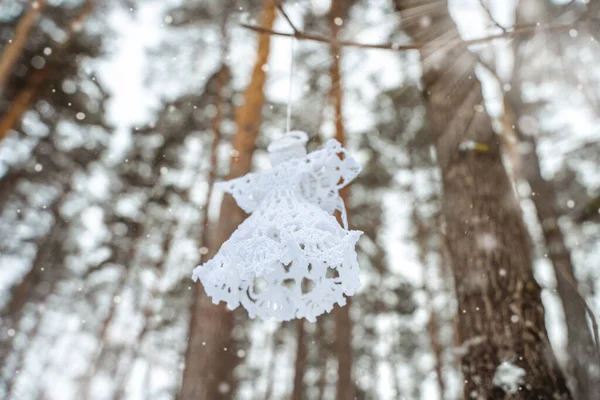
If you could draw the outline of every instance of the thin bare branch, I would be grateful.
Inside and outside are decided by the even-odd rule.
[[[486,0],[479,0],[479,3],[482,8],[492,23],[499,28],[505,33],[507,32],[507,29],[498,22],[492,14],[491,11],[485,1]]]
[[[444,45],[454,44],[459,45],[472,45],[484,43],[499,39],[509,39],[515,36],[522,35],[534,32],[551,31],[560,31],[574,28],[578,22],[563,24],[531,24],[516,26],[504,32],[497,34],[469,40],[464,40],[459,37],[444,43]],[[342,47],[352,47],[368,49],[374,49],[398,51],[418,50],[426,46],[430,46],[435,45],[435,41],[423,43],[404,44],[392,43],[369,44],[345,40],[337,40],[336,43]],[[273,36],[290,37],[294,37],[301,40],[310,40],[330,44],[333,40],[328,37],[303,32],[287,33],[264,28],[259,26],[244,24],[240,26],[262,34],[268,34]]]
[[[285,11],[283,7],[282,2],[279,2],[277,6],[277,8],[282,15],[286,20],[292,29],[295,35],[300,33],[300,32],[293,23],[286,12]]]
[[[313,34],[301,32],[293,33],[288,33],[276,31],[257,26],[245,24],[241,24],[241,26],[261,34],[268,34],[273,36],[292,37],[302,40],[310,40],[329,44],[333,42],[331,38]],[[351,41],[337,40],[338,45],[345,47],[353,47],[388,50],[415,50],[421,47],[417,45],[407,45],[399,46],[390,43],[376,44],[363,44]]]

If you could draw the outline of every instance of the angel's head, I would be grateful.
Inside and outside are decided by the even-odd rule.
[[[300,158],[306,156],[307,153],[306,148],[306,144],[308,140],[308,136],[305,132],[299,131],[292,131],[285,134],[280,138],[275,140],[268,146],[269,158],[273,166],[285,161],[296,158]]]

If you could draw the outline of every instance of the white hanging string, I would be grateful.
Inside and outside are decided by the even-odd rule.
[[[291,60],[289,82],[288,101],[287,106],[286,127],[286,131],[288,134],[291,130],[292,106],[293,85],[293,81],[295,61],[295,37],[291,36]]]

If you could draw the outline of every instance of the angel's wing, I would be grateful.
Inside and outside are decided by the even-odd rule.
[[[347,228],[346,213],[343,201],[339,195],[339,190],[350,183],[361,172],[361,166],[355,159],[350,156],[337,140],[331,139],[327,143],[324,149],[310,153],[306,158],[306,173],[301,181],[301,188],[303,195],[306,199],[319,205],[322,209],[331,214],[338,210],[342,213],[344,224]]]
[[[226,181],[216,183],[215,187],[227,193],[231,193],[238,205],[247,213],[251,213],[256,210],[258,206],[262,201],[272,186],[272,180],[269,173],[249,173],[241,177]]]
[[[338,190],[349,184],[355,178],[360,174],[362,167],[354,158],[350,156],[345,148],[335,139],[330,139],[326,144],[325,148],[311,153],[306,157],[310,164],[311,173],[324,182],[325,186],[334,186]]]

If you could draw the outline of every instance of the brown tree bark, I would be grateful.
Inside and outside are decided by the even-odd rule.
[[[338,362],[338,375],[336,393],[337,400],[352,400],[355,396],[355,387],[352,378],[352,324],[349,312],[351,304],[350,298],[347,298],[347,304],[343,307],[336,306],[333,311],[335,323],[335,340],[334,347]],[[342,83],[340,70],[341,56],[341,46],[336,42],[343,22],[345,0],[332,0],[329,17],[332,41],[330,47],[332,57],[330,94],[334,109],[335,137],[343,146],[346,142],[342,111]],[[340,193],[344,203],[348,202],[349,188],[345,186]]]
[[[66,37],[57,48],[54,52],[54,56],[45,65],[42,69],[32,72],[25,87],[19,91],[13,100],[9,109],[0,121],[0,140],[4,139],[8,132],[12,129],[19,123],[24,112],[28,110],[37,98],[40,90],[43,84],[48,81],[57,68],[57,61],[63,57],[66,50],[71,43],[75,33],[82,29],[82,25],[92,11],[94,6],[93,0],[86,0],[79,12],[70,22],[66,30]],[[3,71],[0,71],[0,91],[2,91],[3,83],[1,80]],[[7,71],[8,76],[10,75],[10,71]],[[45,2],[38,1],[40,4]]]
[[[12,100],[10,108],[0,121],[0,140],[4,139],[8,132],[12,129],[19,123],[24,112],[28,110],[33,103],[37,95],[42,84],[49,79],[54,70],[54,63],[47,63],[42,69],[34,72],[29,79],[27,86],[18,93],[15,99]]]
[[[529,238],[522,219],[521,210],[502,162],[499,143],[492,129],[490,119],[485,109],[480,83],[475,75],[476,59],[463,44],[446,45],[460,36],[449,14],[446,1],[396,0],[397,9],[401,12],[403,29],[416,41],[429,43],[420,50],[423,73],[422,79],[430,132],[435,148],[442,176],[444,201],[443,205],[447,242],[458,302],[458,327],[461,343],[465,398],[498,399],[572,399],[563,375],[558,367],[547,337],[540,288],[533,276]],[[517,390],[500,384],[498,368],[504,361],[522,369],[524,375],[515,381]]]
[[[18,331],[23,317],[27,314],[23,310],[28,303],[44,304],[48,296],[54,289],[61,277],[60,268],[64,262],[65,253],[63,245],[66,239],[67,223],[60,215],[59,208],[64,202],[64,194],[51,207],[52,213],[55,220],[53,226],[46,236],[41,240],[35,257],[32,261],[30,269],[20,282],[12,288],[10,300],[0,313],[3,328],[7,331],[11,329]],[[6,363],[9,356],[15,350],[14,339],[4,334],[0,339],[0,370],[6,368]],[[13,384],[17,378],[17,373],[13,375],[0,378],[0,384],[6,381],[6,393],[10,392]],[[37,319],[34,326],[28,333],[28,340],[36,337],[42,317],[36,314]],[[24,364],[25,352],[20,351],[18,365]],[[40,283],[44,283],[49,286],[44,290],[40,290]]]
[[[586,400],[596,398],[594,394],[600,386],[600,378],[598,374],[599,362],[595,344],[587,320],[585,301],[579,292],[570,251],[565,242],[564,236],[558,224],[559,215],[556,208],[556,192],[553,182],[542,179],[534,137],[528,137],[523,142],[531,144],[530,151],[522,155],[521,166],[523,174],[531,188],[532,194],[531,199],[535,206],[537,215],[541,225],[548,256],[553,266],[557,285],[556,290],[561,301],[565,315],[567,335],[567,348],[576,383],[575,393],[577,399]]]
[[[300,400],[304,399],[304,377],[306,366],[306,352],[304,319],[296,319],[297,341],[296,357],[294,371],[294,378],[292,396],[292,400]]]
[[[433,304],[434,293],[427,280],[423,284],[425,296],[425,306],[428,310],[429,314],[429,319],[427,327],[431,349],[435,359],[435,365],[434,367],[439,394],[439,400],[445,400],[445,384],[443,372],[443,348],[439,336],[438,315]],[[428,253],[432,250],[429,246],[431,233],[426,226],[422,222],[417,214],[416,210],[413,210],[413,218],[416,232],[415,236],[418,246],[418,256],[419,260],[423,266],[426,276],[431,268],[428,264]]]
[[[38,16],[43,10],[47,3],[47,0],[38,0],[33,2],[30,8],[21,19],[17,25],[14,36],[6,46],[0,58],[0,94],[3,91],[14,67],[22,53],[30,33]]]
[[[318,359],[319,371],[320,371],[318,380],[316,385],[317,387],[317,400],[323,400],[328,382],[327,381],[327,370],[328,356],[329,352],[327,347],[327,330],[325,324],[325,319],[322,318],[317,320],[316,334],[317,340]]]
[[[195,290],[189,334],[189,340],[185,360],[186,361],[180,398],[184,400],[227,398],[231,396],[233,385],[232,373],[236,362],[236,357],[231,350],[232,339],[231,334],[234,324],[234,315],[224,304],[214,305],[198,283]],[[261,122],[261,114],[264,101],[264,88],[266,76],[263,66],[267,63],[270,47],[270,35],[259,35],[257,55],[250,83],[244,95],[244,102],[238,110],[236,117],[237,130],[233,141],[234,155],[231,160],[230,178],[239,177],[249,172]],[[214,254],[218,248],[233,232],[246,216],[237,206],[232,196],[226,196],[223,200],[220,213],[219,222],[209,247],[209,255]],[[271,0],[264,0],[260,23],[263,28],[271,28],[275,18],[275,3]]]
[[[277,359],[279,356],[280,351],[283,345],[282,334],[283,330],[281,328],[276,330],[272,335],[270,349],[271,347],[271,354],[268,360],[268,364],[266,370],[266,382],[267,382],[264,395],[263,397],[265,400],[269,400],[273,399],[274,388],[275,384],[275,378],[277,374]]]
[[[557,210],[557,193],[553,182],[543,179],[540,169],[540,163],[536,150],[536,140],[533,132],[527,135],[520,130],[519,121],[528,107],[522,99],[521,69],[525,61],[521,54],[522,39],[515,39],[513,43],[514,65],[512,78],[510,83],[511,89],[504,97],[505,116],[507,120],[506,127],[510,127],[517,141],[527,145],[528,151],[517,153],[520,157],[517,171],[528,183],[532,192],[531,199],[534,205],[540,223],[549,260],[552,262],[557,284],[556,290],[561,301],[565,315],[567,335],[567,348],[573,375],[575,379],[574,395],[576,399],[586,400],[595,398],[594,392],[600,385],[600,376],[596,371],[600,366],[595,342],[588,326],[585,299],[579,294],[570,251],[558,223],[560,214]],[[517,11],[516,22],[521,24],[521,13]],[[522,1],[519,8],[525,7],[528,2]]]
[[[144,232],[141,226],[135,231],[135,235],[132,241],[132,245],[127,260],[123,265],[128,268],[123,271],[116,284],[116,288],[113,294],[113,301],[111,301],[109,309],[102,322],[100,329],[96,334],[98,340],[90,361],[87,367],[85,375],[82,376],[80,385],[78,389],[77,398],[88,399],[91,395],[92,382],[97,372],[100,361],[105,352],[110,327],[118,311],[119,303],[114,301],[114,297],[122,295],[131,276],[131,266],[135,265],[137,259],[139,254],[139,242]]]

